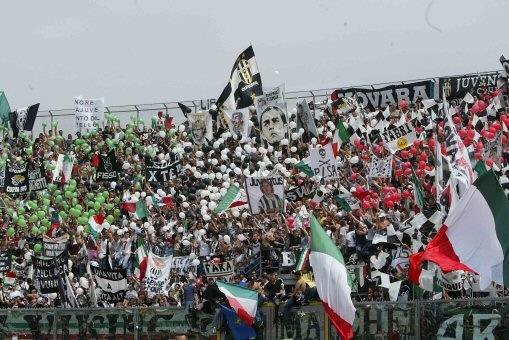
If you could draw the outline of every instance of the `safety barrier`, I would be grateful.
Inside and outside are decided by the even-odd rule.
[[[217,333],[213,325],[213,315],[200,313],[193,318],[185,309],[174,307],[150,307],[146,308],[58,309],[9,309],[0,310],[0,338],[11,339],[164,339],[180,334],[187,334],[190,339],[231,339],[230,335],[223,331]],[[356,304],[357,314],[354,329],[357,339],[509,339],[509,298],[484,298],[477,299],[397,302],[364,302]],[[272,340],[289,338],[294,339],[340,339],[334,328],[330,323],[320,303],[295,308],[288,316],[280,316],[282,305],[278,308],[271,304],[262,307],[263,324],[257,339]]]

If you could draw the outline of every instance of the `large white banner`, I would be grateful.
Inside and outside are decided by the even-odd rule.
[[[392,126],[384,130],[381,134],[385,145],[388,150],[393,154],[408,147],[410,147],[417,138],[416,131],[411,122],[407,122],[397,126]]]
[[[102,122],[104,118],[104,98],[90,99],[85,99],[81,97],[74,97],[75,108],[76,130],[80,132],[87,132],[92,130]]]
[[[173,256],[164,257],[160,257],[150,252],[147,259],[147,266],[145,278],[145,283],[147,290],[149,298],[153,297],[154,295],[161,294],[167,294],[166,286],[169,280],[169,275],[172,267],[173,261]]]
[[[321,176],[321,178],[325,180],[338,178],[339,174],[338,173],[336,160],[332,149],[332,145],[330,143],[324,146],[310,149],[310,155],[307,162],[310,166],[313,171],[315,176]]]

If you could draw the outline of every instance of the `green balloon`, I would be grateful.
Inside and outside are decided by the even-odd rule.
[[[41,210],[39,210],[38,212],[37,210],[37,214],[36,212],[38,218],[41,219],[43,219],[45,216],[45,212]]]
[[[42,226],[39,228],[39,232],[42,234],[46,234],[46,233],[48,229],[46,226]]]
[[[83,208],[80,204],[76,204],[75,207],[75,209],[79,211],[81,213],[83,209]]]
[[[108,215],[106,218],[107,222],[110,224],[112,224],[114,220],[114,217],[112,215]]]
[[[31,216],[30,214],[29,220],[30,222],[35,223],[38,221],[38,216],[36,214],[32,214]]]
[[[25,228],[27,225],[27,223],[25,219],[19,218],[17,222],[17,223],[20,227]]]
[[[7,231],[7,235],[10,237],[12,237],[15,233],[15,229],[13,227],[9,227]]]
[[[67,198],[71,198],[72,196],[72,191],[68,190],[67,192],[66,190],[64,196]]]
[[[105,198],[102,196],[98,196],[96,200],[96,202],[99,202],[101,204],[105,203]]]
[[[43,201],[43,205],[47,207],[50,205],[50,199],[46,198],[44,198]]]
[[[88,221],[87,217],[82,216],[78,218],[78,222],[83,225],[86,225]]]
[[[120,209],[115,209],[113,213],[115,217],[119,218],[118,217],[122,214],[121,213]]]
[[[37,234],[39,233],[39,229],[35,226],[33,226],[31,230],[32,234]]]
[[[111,194],[107,191],[103,191],[102,196],[106,199],[108,199],[110,195]]]
[[[88,212],[88,217],[90,217],[96,215],[96,211],[94,209],[90,209]]]
[[[50,220],[46,219],[43,219],[41,222],[43,226],[48,227],[52,224],[51,223]]]
[[[27,155],[31,156],[33,153],[33,151],[32,147],[28,147],[25,151]]]
[[[21,208],[18,208],[18,213],[19,215],[23,215],[25,213],[25,209],[23,207],[19,207]]]
[[[15,211],[13,208],[8,208],[7,211],[8,214],[12,217]]]
[[[101,203],[96,201],[93,206],[96,211],[100,210],[101,206]]]
[[[36,253],[40,253],[42,250],[42,245],[39,243],[38,243],[34,245],[34,250]]]
[[[55,197],[55,202],[60,204],[61,203],[63,202],[63,198],[62,195],[59,195]]]
[[[120,197],[116,196],[116,198],[115,196],[113,200],[114,202],[114,203],[118,204],[120,201]]]
[[[54,191],[55,196],[61,195],[62,193],[62,191],[57,189],[57,190]]]

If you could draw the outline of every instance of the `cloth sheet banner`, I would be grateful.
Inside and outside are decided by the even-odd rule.
[[[5,186],[5,191],[9,194],[22,194],[28,192],[29,188],[28,173],[28,167],[27,163],[22,164],[18,163],[9,162],[6,167],[4,184]]]
[[[109,303],[115,303],[123,301],[126,293],[127,287],[127,275],[125,269],[117,269],[113,270],[92,266],[90,268],[91,272],[97,284],[97,287],[101,289],[101,293],[97,296],[99,301],[103,301]]]
[[[45,167],[42,163],[40,166],[29,166],[28,171],[29,191],[37,191],[46,190],[47,188],[47,183]]]
[[[397,152],[407,148],[413,145],[413,143],[417,138],[416,131],[411,122],[407,122],[396,126],[391,126],[384,130],[381,134],[384,144],[389,151],[393,154]]]
[[[68,244],[69,236],[70,235],[66,234],[62,236],[57,238],[51,238],[46,235],[43,235],[43,255],[47,257],[54,257],[59,255],[66,251]]]
[[[74,100],[75,111],[76,127],[77,132],[87,132],[96,128],[104,119],[104,98],[90,99],[85,99],[81,97],[75,97]]]
[[[448,101],[454,106],[460,105],[464,97],[469,93],[475,96],[485,95],[486,91],[493,92],[497,89],[497,81],[499,76],[499,72],[488,72],[490,73],[476,74],[467,74],[460,76],[439,78],[438,82],[439,86],[439,94],[444,93]]]
[[[173,258],[172,256],[164,257],[160,257],[152,253],[149,253],[147,261],[147,267],[145,277],[144,279],[148,294],[149,298],[159,294],[167,294],[166,286],[169,282],[170,276],[170,272],[172,268]]]
[[[228,277],[233,275],[234,273],[235,268],[233,260],[217,263],[215,263],[211,261],[203,263],[204,270],[205,272],[205,276],[210,277],[216,277],[214,278],[221,277]]]
[[[320,176],[323,180],[335,179],[339,177],[339,173],[337,168],[337,164],[331,144],[326,145],[321,147],[315,148],[310,148],[310,155],[307,162],[310,166],[315,176]]]
[[[181,159],[177,156],[173,155],[169,161],[154,162],[150,160],[145,160],[146,169],[145,176],[149,182],[165,183],[179,175],[181,170]]]
[[[285,207],[284,200],[285,202],[284,189],[284,180],[282,176],[275,176],[273,177],[246,177],[246,191],[251,212],[253,214],[273,213],[284,212]]]
[[[426,80],[428,81],[413,82],[402,84],[395,84],[376,89],[374,88],[348,88],[335,90],[331,95],[332,101],[342,97],[352,97],[356,98],[359,105],[363,108],[369,110],[373,110],[386,107],[390,104],[396,104],[401,100],[405,100],[410,103],[416,103],[420,99],[424,100],[434,98],[434,88],[435,84],[433,80]]]
[[[371,162],[369,170],[368,177],[375,178],[390,178],[392,175],[392,162],[393,158],[394,157],[391,156],[384,158],[378,158],[374,157]]]
[[[267,144],[277,144],[284,139],[288,139],[288,128],[287,105],[284,96],[284,85],[265,91],[265,93],[255,98],[255,107],[257,111],[261,139]]]

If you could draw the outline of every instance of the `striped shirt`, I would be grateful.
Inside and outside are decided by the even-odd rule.
[[[264,213],[268,213],[281,212],[283,209],[283,201],[278,195],[274,195],[271,197],[264,195],[259,199],[258,205],[260,212]]]

